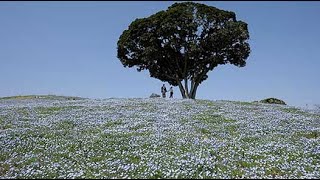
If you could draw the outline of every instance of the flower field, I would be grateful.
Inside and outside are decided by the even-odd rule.
[[[0,100],[0,178],[320,178],[320,112],[295,108],[291,106],[229,101],[189,100],[178,99],[146,98],[112,98],[106,99],[55,100],[45,99],[6,99]]]

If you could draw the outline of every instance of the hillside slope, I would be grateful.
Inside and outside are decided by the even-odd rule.
[[[241,178],[320,178],[320,113],[298,109],[289,106],[268,104],[224,101],[166,99],[158,98],[154,99],[84,99],[80,100],[18,99],[0,99],[0,178]]]

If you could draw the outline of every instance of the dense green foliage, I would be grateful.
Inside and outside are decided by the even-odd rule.
[[[275,104],[279,104],[286,105],[286,103],[282,100],[275,98],[269,98],[259,101],[263,103]]]
[[[124,67],[131,67],[136,66],[138,71],[145,70],[149,70],[150,76],[175,86],[179,86],[183,98],[195,98],[197,88],[202,82],[208,78],[207,73],[219,65],[229,63],[241,67],[246,66],[246,60],[250,53],[250,48],[248,43],[249,35],[247,24],[241,21],[237,21],[235,13],[222,10],[202,4],[189,2],[183,3],[176,3],[171,6],[165,11],[161,11],[149,17],[137,19],[130,24],[128,29],[124,31],[120,37],[117,45],[118,49],[117,55]],[[188,86],[191,86],[189,91]]]

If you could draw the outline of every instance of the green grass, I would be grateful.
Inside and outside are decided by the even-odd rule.
[[[110,128],[122,125],[123,124],[123,120],[119,119],[118,120],[110,121],[106,121],[108,122],[104,123],[104,127],[109,128]]]
[[[136,131],[145,127],[147,126],[144,124],[139,124],[133,127],[128,128],[132,131]]]
[[[208,107],[213,111],[219,110],[218,109],[217,110],[218,106],[215,102],[208,100],[196,100],[198,99],[195,100],[196,104],[202,105],[206,105],[204,106]]]
[[[74,129],[72,128],[76,127],[76,123],[74,121],[66,120],[61,120],[63,121],[59,121],[57,124],[57,128],[59,129],[68,130]]]
[[[5,118],[7,117],[4,116],[0,116],[0,130],[3,130],[12,128],[12,126],[11,122],[6,122]]]
[[[24,108],[17,108],[16,111],[19,115],[26,116],[30,115],[29,110],[27,108],[23,107]]]
[[[309,132],[298,132],[293,135],[296,137],[304,137],[308,139],[315,139],[320,137],[320,132],[318,131],[313,131]]]
[[[195,120],[199,120],[201,122],[208,124],[214,124],[229,123],[233,123],[237,121],[235,120],[226,118],[221,115],[216,114],[212,114],[209,112],[205,112],[207,113],[197,114],[199,115],[194,115],[193,118]]]
[[[309,114],[297,108],[282,108],[281,110],[284,112],[298,114],[303,115],[307,115]]]
[[[211,110],[192,116],[192,119],[199,122],[204,124],[207,127],[201,128],[196,128],[196,131],[205,137],[213,137],[217,139],[222,141],[224,138],[224,134],[229,134],[226,136],[231,139],[236,137],[240,134],[239,129],[239,125],[234,123],[237,121],[229,118],[225,118],[223,115],[214,114],[215,110]]]
[[[41,116],[46,117],[52,115],[54,115],[61,112],[62,111],[67,111],[79,109],[82,107],[80,106],[68,106],[58,107],[52,106],[54,107],[36,107],[34,108],[35,112]]]
[[[4,97],[0,97],[0,99],[7,100],[17,100],[28,99],[32,99],[36,97],[35,95],[24,95],[22,96],[16,96]]]
[[[2,176],[6,174],[6,172],[10,170],[10,165],[8,163],[0,162],[0,176]]]
[[[12,96],[4,97],[0,97],[0,100],[20,100],[35,99],[39,98],[40,99],[59,100],[76,100],[87,99],[85,98],[78,97],[72,96],[65,96],[49,95],[20,95],[18,96]]]
[[[257,105],[255,103],[251,102],[241,102],[240,101],[236,102],[237,104],[242,105]]]
[[[287,173],[283,171],[277,167],[272,167],[268,169],[265,171],[265,172],[267,176],[270,175],[274,178],[276,176],[281,176],[286,174]]]

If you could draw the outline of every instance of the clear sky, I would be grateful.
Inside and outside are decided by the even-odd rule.
[[[130,98],[134,97],[141,98],[149,97],[151,93],[160,93],[161,81],[150,77],[148,71],[137,72],[135,68],[124,68],[117,58],[117,42],[119,37],[132,21],[138,18],[147,17],[170,6],[174,1],[100,2],[91,2],[0,2],[0,96],[7,96],[37,94],[49,94],[75,96],[94,98]],[[320,2],[235,2],[197,1],[202,3],[222,9],[235,12],[238,20],[246,21],[249,26],[251,53],[244,68],[239,68],[229,64],[218,67],[209,73],[209,78],[200,85],[197,92],[197,99],[248,101],[260,100],[269,97],[274,97],[282,99],[290,105],[297,106],[306,106],[306,104],[320,104],[320,22]],[[174,87],[175,98],[181,98],[178,87]],[[170,85],[166,83],[167,89]]]

